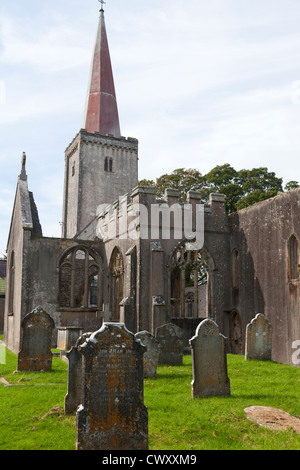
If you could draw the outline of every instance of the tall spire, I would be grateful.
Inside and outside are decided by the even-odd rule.
[[[98,27],[91,67],[84,114],[82,127],[91,133],[98,132],[103,135],[110,134],[117,138],[121,136],[116,96],[109,50],[104,17],[103,3],[101,0],[101,7]]]

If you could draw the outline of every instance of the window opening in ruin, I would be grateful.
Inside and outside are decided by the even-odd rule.
[[[76,248],[63,257],[60,266],[60,306],[70,308],[85,308],[100,307],[101,305],[99,274],[99,266],[94,256],[90,253],[88,249]]]
[[[299,277],[299,251],[298,242],[297,238],[293,235],[292,235],[289,240],[288,245],[288,276],[289,280],[297,280]]]
[[[112,172],[113,170],[113,159],[108,157],[105,158],[104,167],[104,171],[107,172]]]
[[[121,254],[119,250],[115,248],[112,254],[110,265],[110,310],[112,314],[112,321],[119,321],[120,317],[120,304],[123,299],[124,281],[124,268],[123,259]]]
[[[190,251],[185,249],[185,245],[181,245],[175,252],[173,256],[171,274],[171,317],[176,318],[197,318],[202,316],[206,317],[206,302],[208,278],[208,272],[206,264],[199,251]]]
[[[235,311],[233,311],[230,316],[229,338],[230,344],[230,352],[233,354],[242,354],[242,325],[240,315]]]

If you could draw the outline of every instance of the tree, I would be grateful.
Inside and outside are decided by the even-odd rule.
[[[243,169],[239,171],[235,170],[230,164],[226,163],[227,164],[219,165],[203,176],[197,169],[188,169],[180,168],[175,170],[170,174],[165,174],[156,179],[156,184],[151,180],[142,180],[148,185],[155,186],[157,196],[162,197],[167,188],[178,189],[181,200],[185,200],[188,191],[193,190],[198,191],[202,197],[200,201],[203,203],[208,200],[210,193],[217,192],[225,195],[225,204],[227,212],[231,213],[274,196],[283,191],[282,186],[282,178],[277,178],[274,172],[269,172],[266,167],[254,168],[251,170]],[[290,182],[287,186],[293,189],[298,182]]]
[[[195,169],[185,169],[181,168],[173,171],[170,175],[166,174],[159,177],[156,181],[156,191],[158,196],[162,197],[164,195],[166,188],[177,189],[179,192],[181,200],[186,200],[186,196],[188,191],[193,190],[202,192],[201,191],[203,187],[204,181],[203,177],[199,171]]]
[[[293,181],[288,182],[285,187],[285,191],[290,191],[299,187],[300,186],[298,182],[293,180]]]

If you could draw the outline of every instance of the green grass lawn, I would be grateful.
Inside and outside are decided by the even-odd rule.
[[[199,399],[192,399],[191,392],[192,369],[190,356],[184,356],[183,366],[159,366],[156,378],[144,380],[144,401],[148,408],[149,424],[149,450],[270,450],[300,450],[300,436],[292,431],[272,431],[259,426],[245,418],[244,408],[251,405],[273,406],[284,410],[300,419],[300,369],[271,362],[245,361],[243,356],[228,355],[228,374],[231,381],[231,396]],[[57,357],[53,357],[53,371],[38,373],[13,373],[17,367],[17,357],[7,350],[6,364],[0,364],[0,377],[4,377],[13,386],[7,387],[0,383],[0,450],[75,450],[75,416],[65,416],[63,411],[64,405],[64,397],[67,391],[67,364]]]

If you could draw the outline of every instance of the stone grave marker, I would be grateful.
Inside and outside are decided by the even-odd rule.
[[[18,357],[18,371],[47,371],[52,369],[52,358],[51,345],[52,333],[55,326],[53,319],[44,311],[42,307],[37,307],[23,318],[21,325],[22,329],[21,344],[21,348]]]
[[[172,323],[169,323],[160,327],[156,328],[155,338],[159,343],[161,347],[159,357],[159,364],[180,365],[182,364],[184,343],[183,340],[183,330],[179,327]]]
[[[245,359],[271,360],[272,350],[272,326],[267,320],[263,314],[259,313],[255,317],[246,327],[246,338],[245,355]]]
[[[148,450],[148,413],[143,400],[143,355],[146,348],[136,339],[134,334],[128,331],[123,323],[113,323],[107,322],[97,331],[92,334],[84,344],[78,347],[84,356],[83,365],[83,400],[77,411],[76,422],[76,450]]]
[[[143,345],[146,346],[147,350],[144,354],[143,359],[143,371],[144,377],[152,377],[156,376],[158,362],[160,350],[160,344],[150,332],[146,331],[136,333],[135,337],[140,340]]]
[[[68,390],[64,402],[64,406],[65,414],[70,414],[74,413],[82,402],[82,367],[83,357],[81,353],[78,349],[81,345],[85,343],[92,333],[84,333],[77,341],[75,345],[65,354],[68,359]]]
[[[225,351],[225,337],[219,331],[218,325],[211,319],[205,319],[197,327],[195,336],[190,341],[190,345],[192,352],[192,366],[193,370],[192,393],[192,397],[225,396],[230,395],[230,381],[227,374],[227,359]]]

